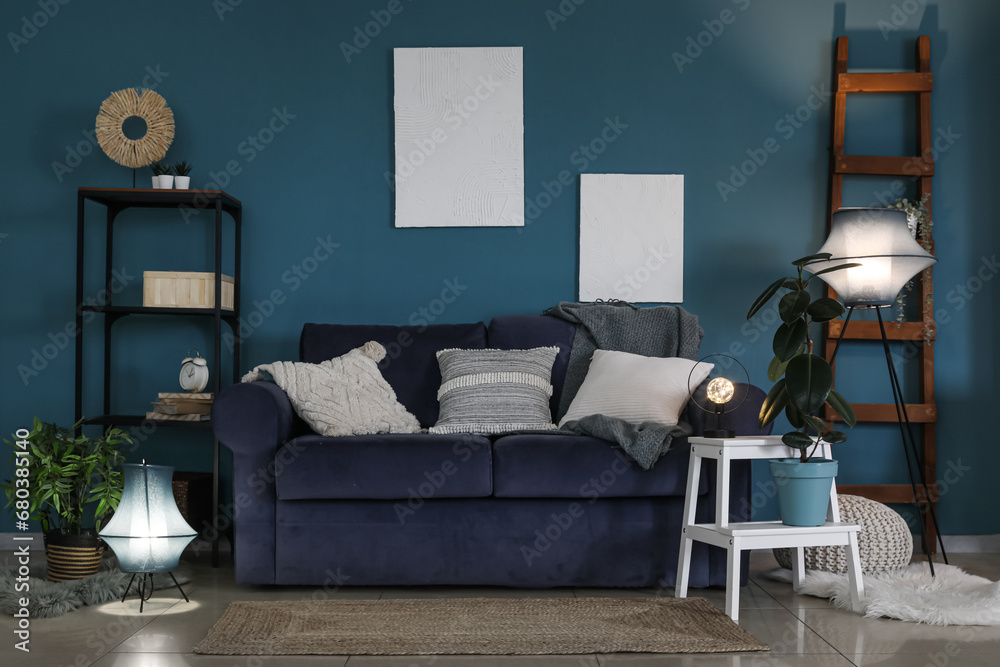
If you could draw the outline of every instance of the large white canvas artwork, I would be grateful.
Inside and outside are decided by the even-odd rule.
[[[579,299],[584,302],[600,300],[617,299],[635,302],[679,303],[683,301],[683,175],[581,174]]]
[[[395,162],[392,175],[386,174],[395,189],[395,227],[445,227],[524,226],[523,114],[523,64],[521,47],[483,48],[394,48]]]

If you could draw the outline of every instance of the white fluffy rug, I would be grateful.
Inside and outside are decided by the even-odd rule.
[[[864,575],[865,595],[862,601],[862,614],[866,617],[884,617],[934,625],[1000,625],[1000,583],[969,574],[960,568],[943,564],[935,564],[935,577],[931,577],[928,563],[911,563],[907,568],[898,571],[873,575]],[[829,599],[833,605],[851,611],[851,605],[847,575],[820,571],[808,571],[800,593]],[[791,570],[779,568],[766,573],[770,578],[791,583]]]

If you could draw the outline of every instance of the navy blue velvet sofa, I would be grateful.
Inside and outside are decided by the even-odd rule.
[[[217,437],[234,454],[234,556],[237,582],[259,584],[356,585],[454,585],[642,587],[674,585],[689,454],[686,438],[676,438],[670,451],[645,472],[612,443],[592,437],[542,434],[485,437],[474,435],[395,434],[324,438],[310,431],[294,413],[286,394],[273,383],[257,382],[228,387],[215,401],[211,420]],[[416,327],[305,324],[300,341],[300,361],[318,363],[376,339],[389,351],[380,367],[402,403],[427,427],[437,422],[440,375],[435,352],[448,348],[523,349],[556,344],[561,349],[553,370],[553,410],[558,403],[576,328],[570,323],[548,316],[496,317],[487,328],[483,323]],[[725,585],[726,552],[696,542],[691,571],[691,586]],[[730,517],[746,521],[750,488],[749,465],[733,466]],[[756,415],[765,394],[751,386],[749,398],[727,421],[741,434],[757,434]],[[699,521],[714,518],[714,469],[709,465],[700,484]],[[686,414],[696,434],[703,430],[705,415],[693,407]]]

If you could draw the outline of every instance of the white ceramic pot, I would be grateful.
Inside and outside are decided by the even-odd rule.
[[[160,183],[160,177],[159,175],[155,175],[151,177],[152,179],[152,188],[155,189],[159,189],[161,188]]]
[[[174,185],[175,189],[189,189],[190,181],[190,176],[178,176],[180,175],[174,177]]]
[[[174,175],[160,175],[159,177],[160,189],[173,189],[174,183]]]

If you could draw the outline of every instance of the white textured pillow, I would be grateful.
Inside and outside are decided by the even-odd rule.
[[[242,378],[242,383],[263,380],[262,370],[268,372],[280,388],[286,392],[297,414],[319,434],[325,436],[343,436],[385,433],[415,433],[420,431],[419,421],[398,401],[393,389],[381,374],[377,364],[386,356],[386,349],[377,341],[372,341],[352,350],[341,356],[315,364],[300,362],[276,362],[257,366]]]
[[[697,388],[708,376],[715,365],[676,357],[651,357],[610,350],[596,350],[584,381],[559,425],[591,415],[598,414],[621,419],[633,423],[652,422],[676,426],[681,412],[690,396],[689,386]]]

